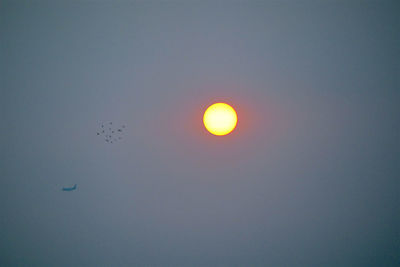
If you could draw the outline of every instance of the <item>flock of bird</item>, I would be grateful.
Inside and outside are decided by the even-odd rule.
[[[105,140],[104,141],[110,144],[112,144],[120,140],[122,140],[122,134],[126,127],[127,126],[123,125],[119,127],[114,127],[112,122],[108,122],[110,123],[102,123],[100,128],[97,132],[97,136],[101,137]],[[75,184],[74,186],[70,187],[64,187],[63,186],[62,191],[73,191],[77,189],[77,185]]]
[[[97,136],[99,136],[103,138],[106,142],[111,144],[116,142],[122,139],[122,134],[126,126],[124,125],[123,125],[120,127],[115,128],[114,129],[112,121],[108,123],[103,123],[102,122],[101,127],[97,133]]]

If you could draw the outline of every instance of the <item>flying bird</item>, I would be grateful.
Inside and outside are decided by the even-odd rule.
[[[103,137],[106,142],[111,144],[112,143],[116,143],[117,141],[122,139],[122,135],[123,129],[127,126],[123,124],[119,127],[113,128],[115,127],[111,126],[116,124],[112,122],[106,122],[108,123],[104,123],[100,124],[101,128],[98,130],[97,135]]]
[[[76,184],[72,187],[64,187],[63,186],[62,191],[72,191],[76,190],[77,186],[77,184]]]

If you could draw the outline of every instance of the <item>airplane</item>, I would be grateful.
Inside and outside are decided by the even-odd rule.
[[[76,190],[77,186],[77,184],[76,184],[72,187],[64,187],[63,186],[62,191],[71,191]]]

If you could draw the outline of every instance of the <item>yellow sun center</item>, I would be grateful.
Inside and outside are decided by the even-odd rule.
[[[234,109],[230,105],[223,103],[216,103],[207,108],[204,114],[203,119],[204,124],[207,130],[211,133],[218,136],[225,135],[231,132],[236,127],[237,121],[237,115]]]

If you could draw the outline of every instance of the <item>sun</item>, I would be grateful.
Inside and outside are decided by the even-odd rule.
[[[225,103],[215,103],[208,107],[204,114],[203,119],[204,124],[206,129],[211,133],[215,135],[220,136],[227,135],[235,129],[237,122],[237,115],[234,109],[229,105]]]

